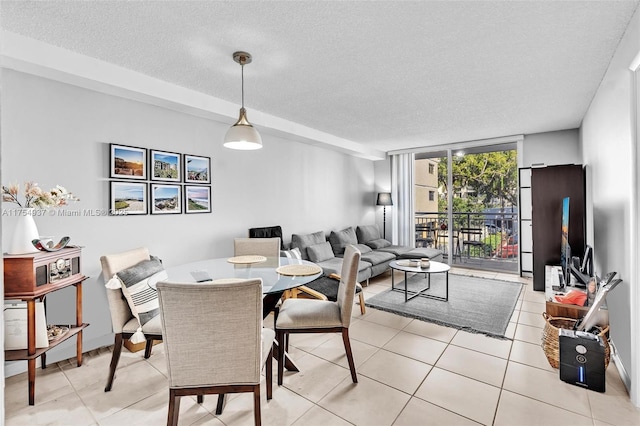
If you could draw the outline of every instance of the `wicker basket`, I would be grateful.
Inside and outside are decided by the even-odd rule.
[[[543,331],[542,340],[542,346],[549,363],[553,368],[559,368],[559,328],[572,329],[577,321],[576,319],[566,318],[556,318],[552,317],[543,311],[542,315],[546,323]],[[610,360],[610,346],[606,334],[609,329],[608,325],[597,334],[603,338],[605,347],[605,369],[607,368]]]

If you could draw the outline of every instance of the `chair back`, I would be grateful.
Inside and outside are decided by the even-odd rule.
[[[358,270],[361,253],[358,248],[353,245],[347,245],[345,248],[341,272],[341,278],[338,289],[337,302],[340,308],[341,315],[341,319],[343,327],[349,327],[354,301]]]
[[[178,387],[254,384],[260,383],[261,356],[262,304],[262,283],[260,279],[244,280],[236,279],[210,283],[187,283],[161,282],[157,284],[159,298],[161,321],[170,387]]]
[[[281,239],[280,249],[284,251],[283,235],[281,226],[270,226],[266,227],[258,227],[249,229],[249,238],[272,238],[277,237]]]
[[[272,257],[279,258],[280,254],[280,247],[281,245],[280,238],[276,237],[272,238],[238,238],[234,239],[234,256],[257,255],[274,258]]]
[[[105,283],[109,281],[115,274],[150,258],[149,252],[147,248],[139,248],[115,254],[100,256],[103,278]],[[123,332],[123,327],[133,316],[127,302],[122,296],[122,291],[119,289],[110,289],[106,289],[114,334]]]

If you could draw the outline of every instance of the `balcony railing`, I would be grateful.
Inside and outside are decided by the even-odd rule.
[[[443,251],[448,258],[449,252],[449,238],[453,241],[453,262],[475,262],[481,268],[483,261],[487,261],[514,264],[517,271],[518,255],[518,212],[453,212],[453,229],[449,225],[447,212],[416,212],[415,218],[416,236],[416,245],[433,247]]]

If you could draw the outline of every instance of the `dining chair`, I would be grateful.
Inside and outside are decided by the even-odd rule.
[[[249,228],[248,234],[250,238],[272,238],[277,237],[281,239],[280,249],[283,250],[285,249],[283,239],[283,235],[281,226],[277,226],[257,227],[253,228]]]
[[[280,237],[256,237],[251,235],[267,234],[265,232],[256,232],[251,230],[257,228],[252,228],[250,231],[250,238],[238,238],[234,239],[234,256],[253,255],[261,255],[278,261],[281,254],[282,243]],[[298,291],[297,288],[293,290],[287,290],[283,296],[283,298],[295,297]]]
[[[278,236],[273,238],[234,238],[234,256],[257,255],[261,255],[266,257],[277,258],[280,256],[281,239]]]
[[[338,290],[341,277],[334,273],[317,279],[306,284],[301,291],[314,298],[322,300],[337,301]],[[366,312],[364,297],[361,284],[356,282],[355,294],[359,297],[359,301],[360,311],[363,316]]]
[[[263,328],[262,307],[262,281],[258,279],[245,280],[239,279],[223,279],[201,284],[195,283],[159,282],[157,285],[169,383],[169,399],[167,425],[177,425],[181,397],[187,395],[197,395],[200,404],[204,395],[249,392],[253,392],[254,408],[254,421],[256,425],[261,425],[260,396],[260,383],[261,369],[265,366],[267,400],[272,398],[272,350],[275,332],[268,328]]]
[[[110,391],[112,387],[116,369],[118,364],[124,342],[136,332],[139,326],[138,321],[131,311],[127,302],[123,296],[122,290],[106,288],[107,296],[112,323],[112,327],[115,334],[114,344],[108,379],[104,392]],[[115,274],[142,262],[150,259],[148,248],[137,248],[116,254],[105,255],[100,257],[103,278],[106,284]],[[163,340],[159,315],[142,326],[142,328],[146,341],[144,356],[146,358],[150,357],[154,340]]]
[[[462,245],[464,250],[466,246],[467,259],[470,259],[470,253],[471,247],[477,247],[481,248],[484,246],[484,242],[482,240],[482,228],[474,228],[468,227],[466,228],[460,228],[460,232],[463,236]]]
[[[310,299],[287,299],[283,302],[276,320],[276,334],[279,347],[286,350],[278,350],[278,384],[283,385],[284,353],[288,348],[289,333],[341,333],[353,383],[357,383],[356,371],[348,333],[354,301],[360,251],[353,245],[347,245],[345,249],[337,298],[336,302]]]

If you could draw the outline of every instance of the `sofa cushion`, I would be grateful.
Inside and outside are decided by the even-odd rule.
[[[380,233],[379,229],[377,225],[361,225],[356,228],[356,233],[358,242],[364,244],[368,243],[370,241],[379,239],[382,237]]]
[[[371,240],[365,244],[375,250],[391,246],[391,242],[385,239],[380,238],[380,239]]]
[[[357,245],[358,243],[355,231],[353,227],[349,227],[339,231],[331,231],[329,238],[329,241],[334,252],[336,256],[340,256],[344,254],[345,248],[348,244]]]
[[[441,262],[443,260],[442,251],[432,248],[426,247],[417,248],[411,249],[399,255],[399,259],[415,259],[428,258],[432,260]]]
[[[301,253],[302,259],[308,260],[309,258],[307,253],[307,249],[309,246],[322,243],[326,241],[325,235],[323,231],[319,231],[314,233],[308,234],[293,234],[291,242],[291,248],[298,248]]]
[[[360,250],[361,254],[368,253],[372,251],[371,247],[368,246],[364,244],[357,244],[356,247]]]
[[[369,251],[371,252],[361,254],[361,259],[370,263],[373,265],[383,264],[384,263],[388,263],[396,259],[396,257],[393,253],[381,251]]]
[[[413,248],[406,246],[393,245],[389,245],[387,246],[381,247],[376,250],[378,250],[392,253],[397,256],[400,256],[412,250]]]
[[[315,263],[318,262],[322,262],[331,259],[335,257],[330,243],[326,241],[319,244],[312,245],[307,248],[307,253],[310,260]]]

